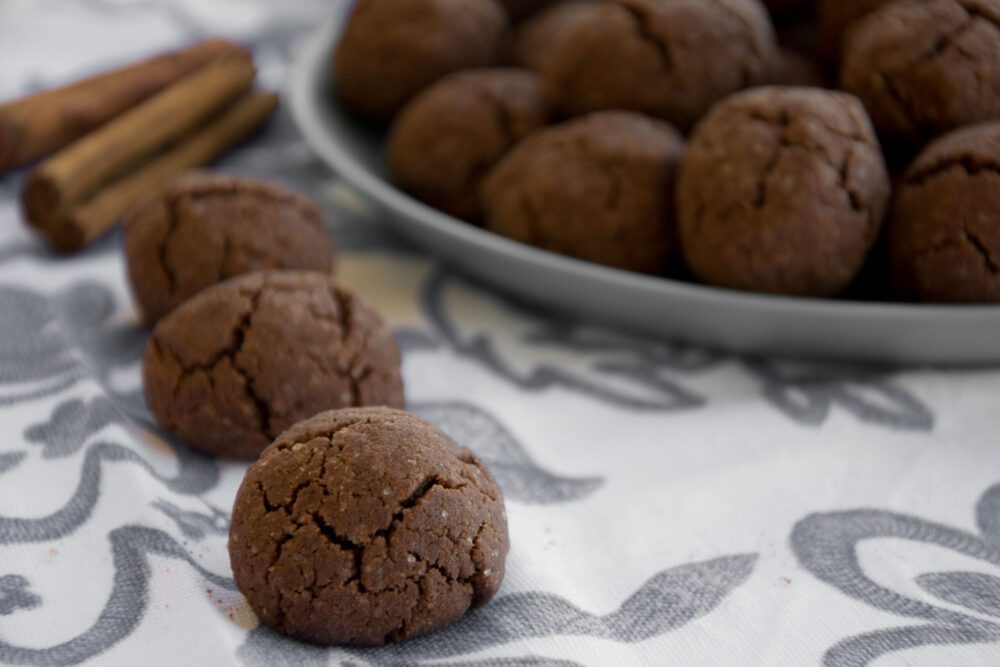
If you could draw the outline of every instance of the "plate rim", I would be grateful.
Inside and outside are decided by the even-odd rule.
[[[873,319],[886,323],[926,322],[930,319],[947,318],[955,327],[968,326],[1000,325],[1000,304],[918,304],[904,302],[841,300],[758,293],[718,287],[635,273],[561,255],[513,241],[443,213],[412,197],[361,163],[329,137],[325,129],[322,93],[330,88],[329,62],[330,55],[348,11],[348,7],[334,12],[329,19],[314,29],[298,46],[286,76],[284,89],[292,117],[310,150],[345,181],[377,206],[389,209],[393,227],[402,227],[400,220],[418,216],[418,224],[484,252],[503,255],[506,260],[589,280],[600,280],[615,287],[682,301],[704,303],[737,311],[754,311],[776,316],[789,315],[839,321],[845,318]]]

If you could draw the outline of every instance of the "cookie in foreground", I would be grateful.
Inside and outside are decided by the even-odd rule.
[[[469,608],[483,605],[495,595],[502,580],[509,541],[502,492],[480,459],[432,426],[409,413],[387,408],[331,410],[299,423],[282,433],[247,471],[236,498],[230,527],[229,550],[235,583],[262,622],[292,637],[320,644],[379,645],[443,628],[459,619]]]

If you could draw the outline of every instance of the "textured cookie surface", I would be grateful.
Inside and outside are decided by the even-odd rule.
[[[858,96],[865,105],[877,130],[888,138],[920,143],[963,125],[1000,119],[1000,0],[901,0],[887,5],[857,22],[844,40],[840,80],[841,88]]]
[[[321,214],[310,200],[290,190],[269,182],[202,171],[194,171],[172,180],[158,193],[127,215],[123,222],[125,255],[132,290],[147,322],[151,324],[189,297],[207,286],[238,275],[264,269],[297,269],[330,272],[334,249],[323,230]]]
[[[501,56],[507,37],[508,20],[504,10],[495,0],[357,0],[338,43],[333,60],[335,86],[339,98],[356,112],[376,118],[389,118],[415,94],[441,77],[456,70],[489,66],[496,63]]]
[[[354,293],[334,283],[327,275],[312,272],[272,271],[243,275],[205,289],[160,320],[149,340],[143,362],[143,381],[149,407],[159,424],[187,444],[214,455],[238,458],[255,458],[278,433],[298,421],[326,409],[361,405],[404,406],[399,353],[394,337],[377,313]]]
[[[422,92],[407,105],[396,119],[388,140],[387,157],[393,180],[405,190],[434,207],[457,217],[472,221],[482,217],[479,189],[482,178],[498,159],[516,142],[546,122],[547,113],[538,76],[529,70],[511,69],[468,70],[449,75]]]
[[[513,148],[488,175],[482,187],[486,227],[499,234],[558,253],[619,268],[646,273],[664,273],[674,253],[674,183],[684,145],[679,134],[667,124],[629,111],[598,112],[558,125],[539,130]]]
[[[774,46],[774,35],[768,14],[758,0],[615,0],[592,3],[563,16],[568,22],[555,31],[539,62],[548,102],[558,114],[572,116],[603,109],[627,109],[657,116],[686,131],[711,105],[732,92],[764,82]]]
[[[678,189],[680,243],[684,259],[694,275],[708,284],[757,291],[814,296],[833,296],[844,290],[860,269],[879,232],[890,192],[886,167],[870,123],[859,100],[844,93],[806,88],[765,87],[739,93],[722,102],[697,126],[689,141]]]
[[[961,129],[942,137],[928,146],[909,168],[897,188],[890,225],[890,248],[895,282],[905,296],[936,302],[1000,302],[1000,123],[990,123]]]
[[[292,427],[275,441],[248,470],[236,498],[230,528],[229,551],[235,582],[263,623],[297,638],[323,644],[379,645],[438,629],[456,621],[467,609],[487,603],[499,588],[509,547],[505,512],[500,490],[480,459],[425,422],[404,412],[382,408],[327,411]]]

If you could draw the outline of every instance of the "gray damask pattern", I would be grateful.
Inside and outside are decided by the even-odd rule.
[[[710,612],[735,588],[752,574],[756,555],[743,554],[683,565],[662,571],[645,582],[615,610],[605,615],[598,615],[582,610],[560,596],[538,591],[501,596],[485,607],[468,613],[454,625],[434,633],[417,637],[403,644],[392,644],[377,648],[345,651],[363,664],[382,666],[408,664],[428,665],[427,661],[476,653],[487,648],[529,638],[582,635],[622,643],[641,642],[682,626]],[[325,651],[314,647],[290,646],[289,640],[262,626],[251,632],[238,654],[252,667],[280,664],[289,655],[296,664],[325,665]],[[334,656],[341,655],[339,649],[329,649]]]
[[[1000,642],[1000,622],[977,617],[973,613],[1000,619],[1000,576],[971,572],[929,572],[916,577],[916,584],[923,590],[944,602],[964,608],[964,613],[926,602],[879,585],[864,572],[857,557],[857,547],[862,541],[891,538],[915,544],[933,544],[1000,569],[1000,484],[983,493],[976,507],[978,535],[915,517],[878,510],[857,510],[810,515],[795,525],[791,538],[791,546],[802,565],[818,578],[857,600],[882,610],[924,621],[918,624],[883,629],[842,640],[827,651],[823,662],[830,667],[854,667],[869,664],[884,654],[926,645],[984,643]]]

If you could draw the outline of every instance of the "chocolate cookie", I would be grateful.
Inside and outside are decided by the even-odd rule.
[[[857,95],[864,103],[877,130],[886,137],[920,143],[960,126],[1000,118],[1000,0],[900,0],[870,14],[856,23],[845,40],[840,78],[842,88]]]
[[[271,270],[238,277],[203,290],[159,321],[148,343],[143,362],[143,381],[149,408],[159,424],[183,442],[214,455],[236,458],[255,458],[277,434],[297,421],[327,409],[363,405],[404,406],[399,352],[392,333],[368,304],[323,273]]]
[[[686,130],[715,102],[732,92],[764,82],[774,46],[774,35],[768,14],[758,0],[616,0],[591,4],[574,12],[570,22],[556,31],[539,65],[548,101],[558,114],[571,116],[603,109],[628,109],[658,116]]]
[[[842,44],[845,35],[854,22],[888,3],[892,0],[816,0],[816,18],[819,29],[819,38],[820,50],[824,57],[833,62],[838,61],[841,52]]]
[[[419,91],[448,73],[462,69],[488,66],[497,62],[506,46],[508,18],[496,0],[358,0],[342,33],[333,58],[334,83],[339,98],[354,111],[371,117],[385,119],[390,117]]]
[[[763,87],[734,95],[716,106],[696,128],[689,141],[678,189],[680,245],[689,269],[699,280],[714,285],[757,291],[812,296],[833,296],[845,289],[861,268],[879,233],[889,195],[889,180],[875,134],[860,102],[848,94],[809,88]]]
[[[152,324],[176,306],[203,288],[231,277],[262,269],[298,269],[330,272],[333,258],[333,247],[322,227],[322,217],[315,204],[301,195],[273,183],[204,171],[193,171],[170,181],[163,189],[126,215],[123,221],[125,259],[133,293],[147,323]]]
[[[890,250],[895,282],[904,296],[935,302],[1000,302],[1000,122],[966,127],[946,135],[930,144],[909,167],[896,191],[889,230]]]
[[[503,578],[505,558],[510,548],[501,491],[480,459],[429,424],[405,412],[382,408],[331,410],[299,423],[285,432],[249,467],[235,499],[229,537],[229,552],[235,582],[256,614],[268,625],[291,636],[316,643],[371,646],[405,639],[452,624],[470,608],[483,605],[495,595]]]
[[[397,117],[389,137],[387,147],[388,163],[393,180],[405,190],[434,207],[460,218],[476,222],[481,216],[479,189],[481,178],[513,144],[546,122],[547,115],[538,76],[529,70],[509,69],[484,69],[459,72],[448,76],[429,87],[410,102]]]
[[[674,184],[683,149],[682,138],[670,125],[632,112],[611,111],[596,113],[535,132],[511,150],[488,175],[483,186],[485,226],[496,233],[558,253],[624,269],[649,273],[664,273],[674,253]]]

